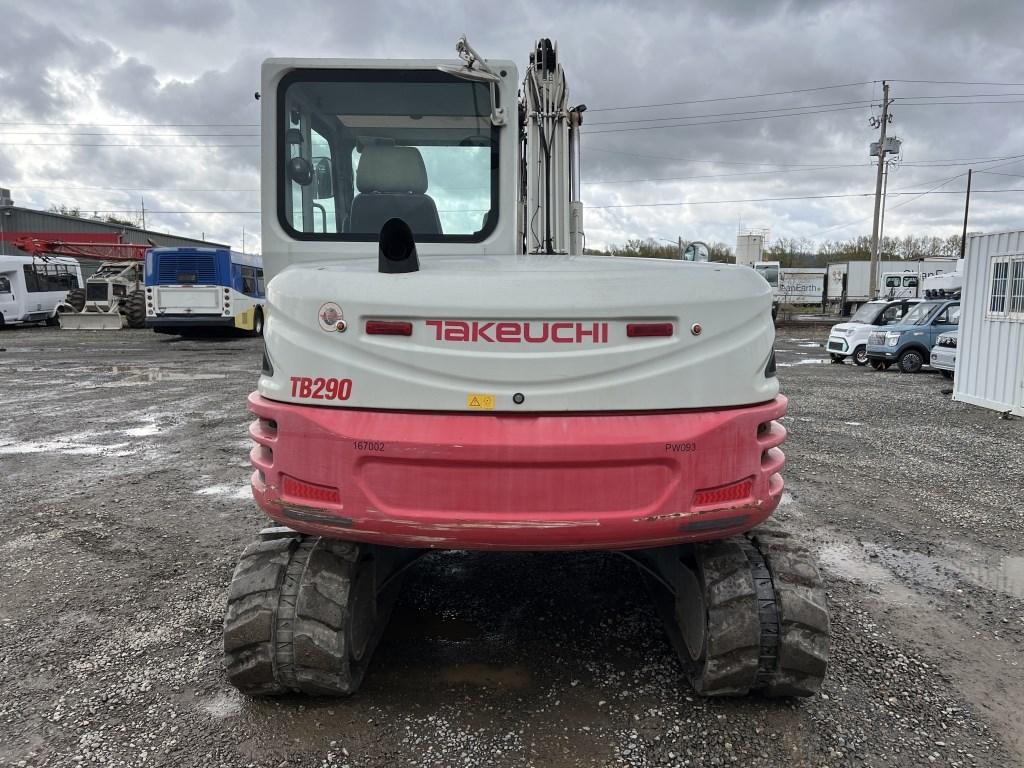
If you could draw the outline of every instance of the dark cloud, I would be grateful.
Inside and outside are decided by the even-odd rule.
[[[66,85],[70,77],[85,78],[114,56],[114,50],[104,41],[82,38],[66,33],[60,24],[36,20],[28,13],[8,6],[3,9],[4,41],[3,52],[0,56],[0,93],[3,99],[0,109],[6,116],[21,115],[30,118],[49,118],[75,108],[76,96]]]
[[[838,239],[871,230],[871,197],[724,204],[607,208],[617,205],[870,193],[875,186],[866,146],[877,135],[867,122],[880,98],[880,83],[757,98],[602,112],[609,108],[816,88],[823,85],[892,79],[1014,82],[1024,80],[1018,30],[1024,21],[1024,4],[711,0],[476,4],[439,0],[427,9],[417,0],[355,5],[293,2],[285,12],[269,1],[215,5],[195,0],[158,4],[86,4],[70,0],[58,12],[47,7],[6,15],[5,58],[0,62],[0,120],[75,120],[137,124],[239,124],[205,133],[257,133],[258,105],[253,100],[263,56],[451,58],[457,35],[466,32],[474,46],[488,57],[514,59],[522,70],[536,37],[550,36],[558,42],[574,102],[588,103],[583,150],[585,215],[589,244],[622,241],[629,236],[733,240],[738,225],[771,227],[774,236]],[[913,163],[941,159],[1024,156],[1024,104],[925,105],[969,93],[1024,93],[1024,88],[895,82],[892,132],[903,138],[905,163],[892,170],[886,232],[947,234],[960,231],[963,177],[920,199],[897,196],[898,191],[920,191],[965,172],[967,163],[921,167]],[[258,186],[258,149],[151,146],[6,153],[15,166],[0,171],[19,199],[31,199],[41,206],[67,193],[56,189],[17,194],[18,184],[237,189]],[[256,137],[197,137],[203,128],[158,129],[103,128],[110,136],[99,140],[137,144],[256,144]],[[251,193],[145,192],[161,210],[255,210],[257,196]],[[972,228],[1017,228],[1024,221],[1024,193],[978,193],[972,208]],[[189,233],[239,242],[242,226],[257,228],[256,216],[170,214],[157,220]],[[89,207],[138,207],[139,192],[74,191],[74,200]],[[1022,186],[1009,176],[976,175],[975,190]],[[610,122],[675,117],[675,121],[703,124],[597,133],[617,128],[648,128],[656,124]],[[1024,173],[1024,159],[973,164],[1006,173]],[[794,108],[811,114],[749,120],[755,110]],[[182,138],[146,138],[159,132],[182,132]]]
[[[209,35],[217,33],[233,18],[234,12],[232,4],[223,0],[212,2],[208,0],[176,0],[172,2],[148,3],[129,0],[118,4],[118,13],[129,25],[154,29],[164,29],[179,30],[192,34]]]

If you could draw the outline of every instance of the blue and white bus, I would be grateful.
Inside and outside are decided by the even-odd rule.
[[[154,248],[146,254],[146,325],[157,332],[186,335],[207,329],[224,328],[246,331],[254,335],[262,335],[265,313],[265,284],[261,257],[243,254],[222,248],[177,247],[173,248]]]

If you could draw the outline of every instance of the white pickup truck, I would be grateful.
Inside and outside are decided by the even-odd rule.
[[[850,356],[858,366],[867,365],[866,346],[870,332],[878,327],[896,323],[905,315],[909,308],[921,300],[915,298],[891,299],[882,299],[865,302],[848,321],[834,325],[831,329],[826,347],[833,362],[840,363]]]

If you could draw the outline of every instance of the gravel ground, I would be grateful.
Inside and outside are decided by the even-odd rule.
[[[834,633],[833,661],[821,696],[795,703],[759,700],[703,701],[689,691],[633,565],[614,555],[434,553],[415,564],[362,691],[351,700],[247,700],[227,685],[220,667],[220,624],[234,560],[264,521],[248,494],[245,396],[257,377],[260,344],[255,340],[178,341],[141,331],[79,334],[39,328],[0,333],[0,629],[0,764],[20,766],[829,766],[1018,766],[1024,764],[1024,561],[1023,422],[950,401],[946,382],[933,372],[910,376],[825,363],[822,329],[780,328],[779,374],[790,403],[786,498],[776,517],[820,553],[828,585]]]

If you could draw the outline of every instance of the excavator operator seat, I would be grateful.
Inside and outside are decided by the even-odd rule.
[[[435,201],[426,192],[428,185],[426,170],[421,154],[414,146],[365,146],[361,154],[356,174],[357,195],[353,200],[345,231],[355,233],[376,235],[387,220],[398,217],[406,221],[414,234],[441,235],[442,231]]]

